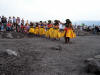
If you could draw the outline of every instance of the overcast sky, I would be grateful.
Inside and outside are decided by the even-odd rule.
[[[83,20],[100,20],[100,0],[0,0],[0,15],[3,15],[8,17],[9,16],[19,16],[19,17],[27,19],[36,21],[43,20],[49,20],[49,19],[53,20],[55,19],[64,20],[68,18],[74,21]]]

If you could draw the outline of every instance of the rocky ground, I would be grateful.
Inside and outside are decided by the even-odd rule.
[[[8,33],[4,32],[6,33],[0,33],[0,75],[95,75],[91,73],[87,73],[85,68],[86,64],[83,62],[88,58],[93,57],[100,54],[100,36],[96,35],[86,36],[77,36],[77,38],[73,39],[71,39],[71,43],[69,44],[64,44],[64,40],[63,38],[59,41],[47,40],[49,39],[39,37],[35,37],[31,35],[31,36],[25,34],[17,33]],[[6,53],[7,48],[8,49],[14,51],[18,54],[18,56],[10,55]]]

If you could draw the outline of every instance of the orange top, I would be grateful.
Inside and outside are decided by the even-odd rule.
[[[55,28],[59,29],[59,25],[54,25],[54,29]]]

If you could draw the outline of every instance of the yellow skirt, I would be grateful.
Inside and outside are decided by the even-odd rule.
[[[76,36],[76,35],[73,31],[72,29],[68,29],[66,33],[66,37],[73,38],[77,37]]]
[[[45,32],[45,28],[39,28],[39,35],[45,35],[46,31]]]
[[[47,30],[45,34],[45,37],[49,38],[49,30]]]
[[[29,34],[30,33],[34,34],[34,28],[30,28],[29,30]]]
[[[61,32],[60,33],[60,38],[64,37],[65,33],[65,31]]]
[[[63,35],[64,33],[59,31],[59,29],[54,29],[53,34],[53,38],[58,38],[58,39],[62,37],[63,37]]]
[[[39,33],[39,29],[37,28],[34,29],[34,34],[38,35]]]
[[[51,28],[47,30],[45,34],[45,35],[48,39],[49,37],[52,38],[53,38],[53,28]]]
[[[53,38],[53,33],[54,29],[52,28],[50,28],[48,33],[50,38]]]

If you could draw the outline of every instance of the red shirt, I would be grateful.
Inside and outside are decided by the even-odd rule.
[[[11,27],[11,24],[8,23],[7,26],[10,27]]]
[[[21,25],[21,28],[24,28],[24,25]]]
[[[52,24],[48,24],[48,28],[52,27],[53,25]]]
[[[67,31],[68,29],[66,26],[64,30]]]

